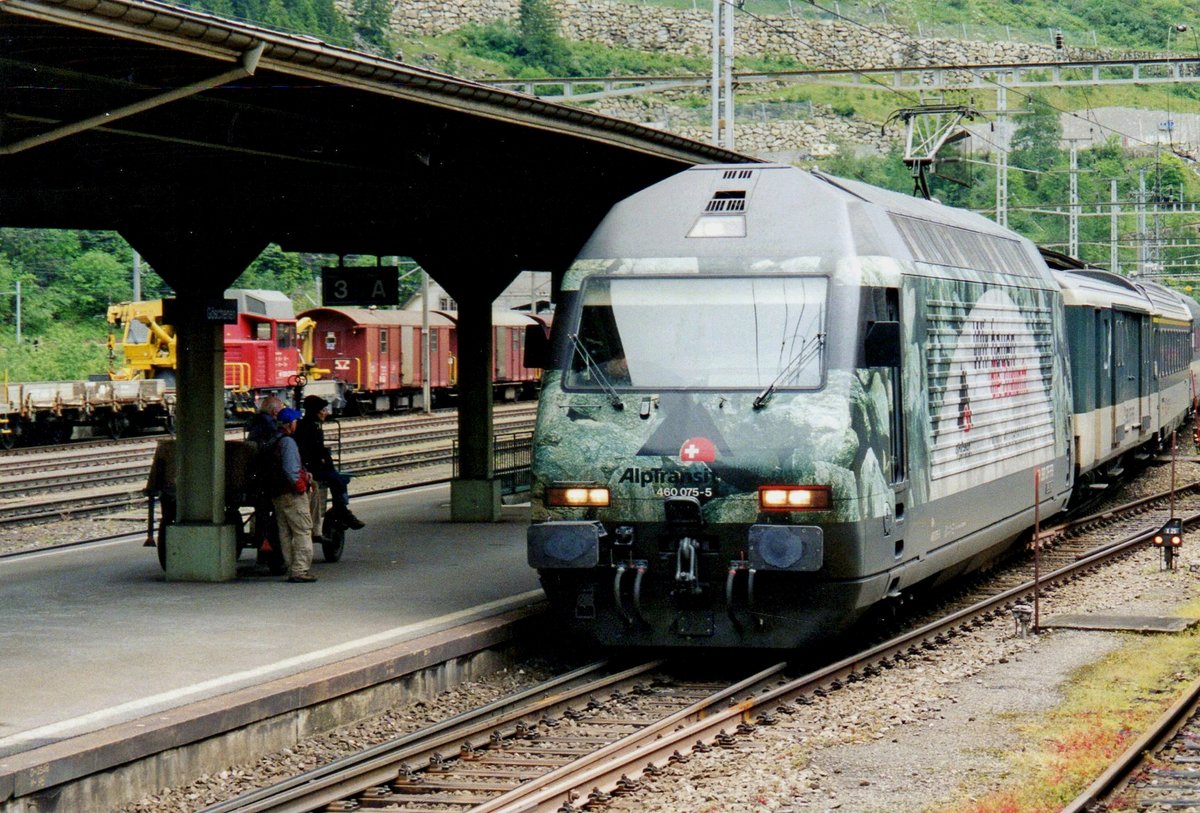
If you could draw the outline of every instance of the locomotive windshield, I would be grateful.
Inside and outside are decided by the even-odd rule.
[[[823,277],[778,276],[760,277],[590,277],[581,290],[582,311],[565,383],[570,389],[658,388],[817,388],[822,383],[824,360],[823,344],[828,280]]]

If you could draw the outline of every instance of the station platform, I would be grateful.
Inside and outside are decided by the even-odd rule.
[[[10,800],[125,758],[172,747],[171,737],[201,740],[226,728],[353,690],[356,684],[400,674],[479,644],[470,635],[502,639],[508,626],[539,615],[543,596],[524,556],[528,506],[505,506],[500,523],[450,523],[448,483],[374,497],[355,496],[352,506],[368,527],[349,533],[342,561],[324,564],[319,548],[314,555],[315,583],[287,583],[283,577],[260,575],[251,551],[243,552],[237,580],[225,583],[166,582],[153,549],[144,547],[144,529],[126,539],[0,558],[0,601],[5,621],[0,630],[0,811]]]

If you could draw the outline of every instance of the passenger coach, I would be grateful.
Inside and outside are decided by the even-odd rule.
[[[1194,359],[1192,313],[1182,295],[1156,284],[1134,281],[1101,269],[1077,269],[1055,273],[1063,292],[1072,377],[1073,447],[1076,473],[1082,486],[1102,482],[1121,475],[1127,456],[1149,445],[1159,446],[1182,425],[1192,408],[1193,382],[1191,367]]]

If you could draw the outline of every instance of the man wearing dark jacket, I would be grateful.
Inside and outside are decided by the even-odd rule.
[[[332,506],[327,515],[330,519],[346,528],[358,530],[364,527],[364,523],[351,512],[348,506],[349,499],[347,488],[349,477],[337,471],[330,449],[326,446],[322,423],[330,413],[328,401],[318,396],[312,395],[303,398],[304,414],[296,432],[296,439],[305,468],[313,475],[316,480],[328,488],[332,497]]]

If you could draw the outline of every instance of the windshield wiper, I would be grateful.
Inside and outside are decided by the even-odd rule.
[[[761,409],[767,402],[776,389],[779,383],[788,375],[794,372],[798,373],[812,358],[816,357],[824,342],[824,334],[816,334],[804,343],[799,351],[788,363],[765,389],[760,392],[754,400],[752,405],[754,409]]]
[[[583,360],[588,370],[593,376],[597,383],[609,398],[611,406],[617,410],[624,410],[624,405],[616,389],[609,381],[576,334],[569,334],[569,337],[580,356]]]

